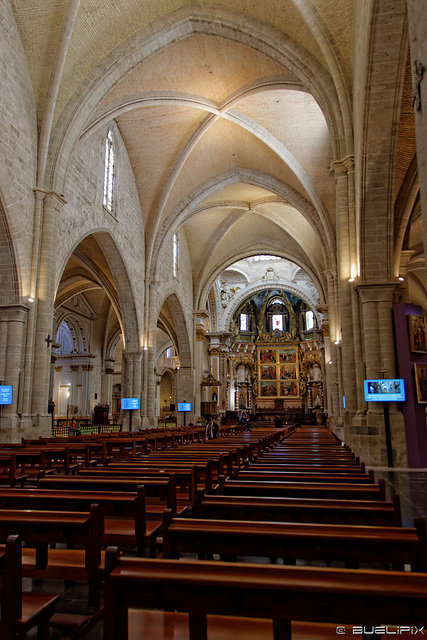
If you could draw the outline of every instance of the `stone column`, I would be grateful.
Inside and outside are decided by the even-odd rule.
[[[73,406],[79,405],[79,400],[77,388],[79,383],[79,373],[80,365],[76,364],[74,365],[70,365],[71,377],[71,396],[68,403],[70,405],[75,405]],[[78,410],[81,415],[85,414],[85,410],[84,406],[80,406]],[[80,403],[81,404],[85,397],[81,394]]]
[[[114,363],[115,362],[113,358],[107,358],[105,361],[105,368],[102,373],[101,390],[101,404],[108,404],[110,408],[110,414],[112,411],[112,391],[113,385]]]
[[[141,425],[141,408],[142,394],[141,387],[142,365],[142,351],[138,352],[123,352],[122,380],[122,397],[126,397],[139,398],[140,402],[140,411],[133,410],[132,418],[132,430],[137,430]],[[126,431],[129,427],[129,411],[122,412],[123,426]]]
[[[8,305],[0,307],[0,352],[2,356],[0,363],[0,378],[3,384],[12,385],[13,389],[12,404],[0,406],[0,442],[18,442],[24,434],[19,428],[19,414],[23,410],[20,406],[23,389],[23,370],[26,326],[29,310],[27,306],[17,304],[15,305]]]
[[[176,381],[177,386],[176,389],[176,399],[177,403],[186,402],[190,402],[192,405],[192,410],[190,414],[186,414],[186,424],[194,420],[194,406],[195,390],[194,369],[191,367],[183,367],[181,366],[177,372]],[[177,412],[177,426],[182,426],[184,417],[182,412]]]
[[[367,379],[392,378],[396,375],[395,364],[396,358],[395,353],[393,324],[392,315],[393,305],[400,292],[398,283],[384,283],[382,284],[361,284],[357,287],[360,298],[363,333],[363,348]],[[355,425],[351,435],[347,440],[351,447],[353,442],[356,450],[367,465],[387,465],[387,454],[384,424],[384,409],[382,403],[368,403],[367,420],[366,425]],[[390,403],[389,410],[392,445],[394,462],[400,466],[407,466],[405,431],[403,415],[397,408],[396,403]]]
[[[203,355],[204,343],[206,332],[204,325],[204,320],[208,318],[209,314],[204,310],[197,310],[194,314],[195,336],[194,356],[195,370],[195,376],[197,380],[201,380],[203,377]],[[195,400],[194,413],[196,417],[201,415],[201,403],[202,399],[201,394],[201,389],[200,385],[196,385],[195,392]]]
[[[342,360],[344,364],[342,371],[343,394],[346,398],[346,409],[344,413],[344,421],[346,426],[350,425],[352,416],[356,413],[358,404],[356,378],[355,346],[354,333],[356,329],[355,320],[358,310],[353,308],[354,300],[353,300],[350,280],[357,277],[357,262],[355,232],[350,214],[349,181],[349,170],[353,171],[353,159],[350,157],[334,164],[336,184],[337,252],[338,284],[340,307],[340,323],[341,331],[337,330],[336,336],[331,336],[331,343],[341,345]]]
[[[83,415],[91,415],[92,411],[91,403],[92,405],[91,391],[92,387],[91,382],[92,375],[93,365],[82,365],[82,402],[83,406],[81,408]]]
[[[418,169],[423,223],[423,229],[424,247],[427,248],[427,4],[422,0],[407,0],[407,9],[409,29],[409,35],[413,80],[413,103],[415,116]]]
[[[37,288],[35,333],[34,346],[33,371],[26,371],[26,375],[32,375],[33,381],[31,411],[33,424],[38,428],[38,435],[50,435],[51,421],[48,411],[49,380],[52,336],[55,293],[56,259],[58,232],[58,216],[66,201],[56,193],[50,192],[45,195],[43,203],[43,217],[41,243],[39,275]]]

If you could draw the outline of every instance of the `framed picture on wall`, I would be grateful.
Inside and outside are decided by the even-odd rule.
[[[406,317],[408,317],[408,324],[410,348],[412,352],[427,353],[426,326],[426,322],[424,316],[410,314]]]
[[[415,377],[417,396],[417,403],[427,403],[427,364],[414,363],[414,367]]]

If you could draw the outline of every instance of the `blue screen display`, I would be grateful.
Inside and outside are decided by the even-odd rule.
[[[0,385],[0,405],[8,405],[12,404],[12,385]]]
[[[139,409],[139,398],[122,398],[121,401],[121,409],[124,410],[130,410]]]
[[[405,401],[405,387],[403,379],[376,379],[372,380],[364,380],[364,396],[366,402],[400,402]]]
[[[178,411],[184,412],[188,412],[191,411],[191,403],[178,403]]]

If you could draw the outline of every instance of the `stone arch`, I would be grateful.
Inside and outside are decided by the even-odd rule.
[[[394,272],[397,277],[399,275],[400,253],[401,253],[405,235],[414,207],[419,197],[420,191],[417,160],[416,155],[412,161],[401,187],[395,204],[394,219],[395,223],[394,228],[394,235],[395,239],[394,250]]]
[[[19,302],[19,284],[15,254],[11,236],[4,209],[0,200],[0,257],[2,285],[0,289],[0,305],[15,304]]]
[[[310,203],[293,189],[269,175],[238,167],[215,177],[200,186],[173,209],[163,223],[155,240],[151,262],[151,275],[154,280],[156,276],[155,271],[159,265],[158,257],[161,252],[163,244],[166,240],[168,233],[182,224],[185,220],[199,212],[198,206],[208,197],[220,190],[239,181],[269,190],[296,208],[306,219],[319,236],[325,263],[327,269],[335,268],[334,259],[336,249],[334,234],[330,220],[326,215],[320,220],[318,213]],[[200,291],[195,295],[196,301],[200,296]]]
[[[297,288],[289,285],[288,283],[280,282],[280,281],[270,285],[265,283],[261,284],[256,284],[251,287],[243,289],[233,300],[233,302],[223,319],[222,325],[218,330],[228,331],[233,316],[238,309],[246,299],[252,297],[260,291],[267,290],[272,290],[271,291],[279,289],[288,291],[296,295],[306,302],[313,311],[319,326],[321,325],[321,315],[316,308],[316,302],[311,299]]]
[[[199,302],[198,306],[202,308],[212,287],[212,284],[222,271],[226,269],[238,260],[250,257],[261,252],[257,249],[255,251],[253,246],[249,245],[243,252],[234,254],[233,256],[229,257],[227,261],[218,264],[205,280],[205,283],[200,293]],[[315,284],[322,304],[326,303],[326,288],[323,281],[319,279],[311,267],[295,257],[288,255],[277,247],[270,247],[271,251],[278,254],[282,257],[290,260],[296,264],[308,274]],[[303,298],[310,306],[317,303],[305,296],[305,294],[288,283],[280,282],[281,288],[285,287],[290,291]],[[244,289],[245,292],[253,289]],[[266,288],[265,284],[260,288]]]
[[[190,336],[182,306],[176,293],[169,293],[163,300],[159,308],[161,310],[166,302],[167,303],[172,315],[174,326],[174,331],[176,338],[176,346],[180,360],[180,365],[183,367],[192,367],[192,353]],[[160,314],[160,310],[157,316],[158,318]]]
[[[88,343],[87,328],[80,317],[77,315],[67,311],[59,316],[54,332],[57,340],[58,331],[63,321],[67,326],[71,335],[72,345],[72,353],[83,353],[88,351]]]
[[[81,135],[91,116],[113,86],[143,60],[167,47],[172,43],[195,34],[207,34],[244,43],[277,61],[293,73],[312,94],[320,106],[328,123],[335,157],[340,157],[353,151],[351,127],[351,111],[346,90],[341,84],[335,86],[333,79],[314,57],[291,39],[270,25],[262,24],[246,15],[244,24],[238,12],[224,9],[212,10],[207,16],[204,9],[194,5],[177,10],[171,15],[167,25],[161,20],[144,27],[115,49],[99,63],[89,76],[85,88],[68,103],[54,128],[45,183],[62,191],[72,148]]]
[[[93,274],[94,278],[107,295],[117,315],[121,327],[126,351],[133,352],[139,352],[141,348],[142,334],[142,327],[137,312],[134,293],[126,265],[119,248],[109,231],[96,230],[80,238],[63,262],[58,283],[56,288],[58,292],[60,279],[72,254],[76,254],[88,270]],[[112,275],[114,285],[89,257],[79,252],[79,246],[83,240],[89,236],[93,236],[101,249]],[[57,298],[57,304],[61,304],[67,299],[61,296]],[[76,291],[74,290],[69,296],[75,295]]]

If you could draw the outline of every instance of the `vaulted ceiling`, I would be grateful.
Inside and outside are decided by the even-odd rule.
[[[187,241],[192,270],[195,307],[205,299],[210,286],[221,271],[236,260],[258,253],[272,253],[292,260],[309,273],[316,273],[321,289],[325,270],[332,267],[335,253],[335,182],[331,169],[334,160],[352,152],[352,134],[348,130],[352,102],[357,0],[201,0],[194,4],[178,0],[10,0],[21,36],[34,92],[39,128],[46,119],[49,107],[53,131],[60,129],[74,105],[79,105],[91,86],[104,84],[82,126],[80,136],[114,119],[128,151],[141,203],[141,219],[147,236],[147,257],[154,257],[164,241],[161,230],[174,231],[181,225]],[[412,147],[397,168],[404,177],[415,154]],[[406,144],[413,144],[413,124],[405,110]],[[58,80],[55,104],[48,107],[53,76]],[[58,74],[62,43],[68,47]],[[410,75],[404,80],[410,92]]]

